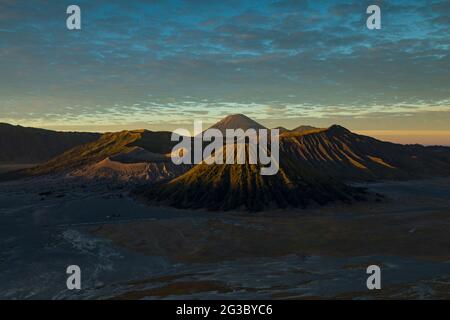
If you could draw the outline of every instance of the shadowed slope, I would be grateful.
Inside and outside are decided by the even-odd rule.
[[[63,132],[9,125],[0,123],[0,163],[19,164],[30,164],[44,162],[76,146],[84,144],[95,140],[99,138],[101,134],[93,133]]]
[[[271,207],[283,208],[288,206],[303,207],[312,203],[324,204],[334,201],[349,202],[365,198],[360,189],[353,188],[340,182],[344,180],[401,179],[431,176],[450,175],[450,148],[432,148],[420,146],[406,146],[384,142],[368,137],[355,134],[340,126],[334,125],[327,129],[315,129],[303,132],[288,132],[280,135],[280,170],[276,176],[261,176],[260,166],[248,164],[242,165],[213,165],[199,164],[183,175],[169,182],[150,189],[144,195],[153,202],[183,208],[206,208],[216,210],[225,210],[242,208],[252,211],[256,211]]]
[[[65,172],[86,165],[95,163],[103,160],[107,158],[135,151],[137,146],[152,153],[160,154],[169,153],[176,143],[171,141],[171,133],[167,132],[154,132],[143,130],[136,130],[134,131],[124,131],[116,133],[105,133],[96,141],[76,147],[53,159],[39,166],[24,171],[24,175],[39,175],[53,173]]]
[[[285,132],[280,134],[280,149],[282,161],[292,161],[292,167],[299,167],[333,177],[346,180],[405,179],[435,176],[450,176],[450,148],[442,147],[425,147],[418,145],[402,145],[380,141],[370,137],[355,134],[340,126],[334,125],[327,129],[321,129],[305,127],[299,132]],[[154,132],[143,130],[136,130],[104,134],[97,140],[71,149],[51,160],[36,167],[2,175],[1,179],[11,179],[28,176],[67,172],[108,159],[129,163],[164,161],[165,155],[171,152],[173,147],[179,142],[171,142],[171,132]],[[263,129],[263,126],[243,115],[233,115],[222,120],[212,127],[224,131],[228,129]]]
[[[163,161],[159,160],[155,161],[125,162],[116,161],[110,158],[107,158],[99,162],[76,169],[70,173],[70,176],[83,178],[88,180],[101,181],[112,184],[119,183],[131,185],[136,185],[157,182],[163,180],[170,179],[179,176],[188,170],[191,167],[186,165],[183,166],[174,164],[170,161]]]
[[[402,145],[380,141],[370,137],[355,134],[340,126],[335,125],[327,129],[318,129],[312,132],[300,133],[288,133],[281,136],[280,149],[299,165],[317,169],[324,173],[332,176],[350,180],[384,179],[401,178],[418,178],[428,176],[450,175],[450,148],[441,148],[425,147],[418,145]]]
[[[277,175],[271,176],[261,176],[260,165],[248,164],[240,165],[215,164],[211,165],[199,164],[183,175],[165,184],[157,185],[146,191],[144,196],[151,201],[181,208],[205,208],[213,210],[220,210],[243,209],[250,211],[259,211],[266,208],[305,207],[310,204],[324,204],[335,201],[350,202],[363,199],[363,193],[361,189],[350,187],[332,178],[323,176],[314,170],[297,165],[288,157],[280,154],[280,169]]]

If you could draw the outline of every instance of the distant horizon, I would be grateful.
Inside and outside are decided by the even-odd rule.
[[[315,125],[312,123],[300,123],[294,126],[270,125],[266,125],[264,120],[262,121],[254,120],[271,129],[278,127],[283,127],[289,130],[293,130],[297,127],[304,125],[308,125],[320,128],[327,128],[336,124],[344,127],[355,133],[372,137],[384,141],[402,144],[420,144],[426,146],[441,146],[450,147],[450,130],[373,130],[357,129],[338,123],[331,123],[328,125]],[[193,124],[188,125],[184,124],[172,124],[170,130],[166,123],[159,128],[153,126],[133,127],[125,125],[118,125],[111,127],[106,127],[110,129],[98,129],[97,125],[75,126],[71,127],[63,126],[47,126],[25,125],[18,123],[9,123],[0,121],[1,123],[29,128],[41,129],[64,132],[87,132],[103,134],[112,132],[140,130],[159,131],[172,131],[178,128],[192,129]],[[222,119],[218,119],[216,122],[204,122],[204,127],[210,127]]]
[[[54,2],[15,0],[0,4],[0,122],[68,131],[114,131],[133,128],[172,129],[191,125],[192,119],[203,119],[205,123],[214,123],[225,114],[242,113],[269,127],[283,126],[291,128],[303,123],[321,127],[337,123],[357,132],[369,132],[394,142],[450,145],[450,85],[449,22],[450,2],[446,0],[415,1],[399,0],[394,2],[349,0],[343,2],[302,0],[194,1],[155,1],[135,0],[130,2],[99,0],[95,1],[77,0],[81,13],[80,30],[69,30],[66,25],[68,0]],[[381,12],[381,30],[367,28],[367,5],[379,5]]]

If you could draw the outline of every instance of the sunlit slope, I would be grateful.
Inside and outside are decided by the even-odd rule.
[[[280,154],[280,168],[278,174],[271,176],[265,176],[261,175],[260,165],[248,164],[239,165],[213,164],[214,165],[199,164],[183,175],[169,182],[155,186],[145,192],[145,197],[156,203],[183,208],[204,208],[215,210],[243,209],[253,211],[257,211],[268,208],[304,207],[311,204],[324,204],[335,201],[350,202],[364,199],[363,192],[359,189],[348,186],[330,177],[324,176],[315,170],[298,165],[287,156]]]
[[[308,126],[300,126],[298,131],[287,131],[280,134],[280,160],[291,163],[293,168],[318,172],[323,175],[345,180],[358,181],[388,179],[409,179],[413,178],[446,176],[450,175],[450,148],[442,147],[426,147],[418,145],[403,145],[385,142],[370,137],[355,134],[340,126],[334,125],[329,128],[321,129]],[[144,130],[135,130],[104,134],[95,140],[75,147],[33,168],[1,176],[0,179],[11,179],[29,176],[68,172],[109,159],[116,162],[135,163],[151,163],[160,161],[171,161],[167,156],[178,142],[171,142],[171,132],[155,132]],[[227,129],[265,129],[262,125],[243,115],[233,115],[225,118],[211,127],[218,129],[223,132]],[[21,150],[18,146],[17,155],[21,155]],[[102,166],[95,166],[95,171]],[[90,176],[95,176],[90,170]],[[30,153],[35,149],[31,148]]]
[[[402,145],[380,141],[370,137],[355,134],[340,126],[335,125],[327,129],[320,129],[299,133],[286,133],[281,136],[280,148],[292,161],[300,166],[317,169],[325,174],[349,180],[383,179],[402,178],[417,178],[429,176],[450,175],[450,148],[436,148],[417,145]]]
[[[191,166],[176,165],[168,160],[162,161],[158,159],[149,161],[126,161],[128,162],[117,161],[110,157],[90,165],[83,166],[70,172],[71,177],[77,177],[93,181],[103,181],[106,183],[116,183],[132,185],[139,184],[152,183],[173,178],[182,174],[188,170]]]
[[[215,210],[244,209],[254,211],[270,208],[303,207],[313,203],[324,204],[336,201],[347,202],[364,199],[365,195],[360,190],[343,183],[343,181],[357,181],[418,178],[428,176],[442,176],[450,174],[450,148],[426,147],[415,145],[407,146],[384,142],[365,136],[355,134],[340,126],[335,125],[326,129],[309,128],[301,132],[287,132],[280,135],[280,170],[276,176],[262,176],[259,165],[248,164],[243,165],[199,164],[181,176],[167,183],[160,184],[147,190],[145,196],[152,202],[183,208],[206,208]]]
[[[54,173],[66,171],[89,164],[96,163],[110,157],[133,151],[136,147],[140,147],[150,152],[160,154],[169,153],[176,142],[171,142],[171,133],[167,132],[154,132],[143,130],[137,130],[135,131],[124,131],[116,133],[105,133],[96,141],[76,147],[45,163],[34,168],[27,170],[26,173],[30,175],[36,175]]]

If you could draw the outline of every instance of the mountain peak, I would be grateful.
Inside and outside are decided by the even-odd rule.
[[[319,128],[308,125],[302,125],[292,130],[294,132],[304,132],[311,131],[319,129]]]
[[[330,126],[328,130],[333,133],[347,133],[351,131],[342,126],[335,124],[331,126]]]
[[[223,120],[227,119],[231,119],[235,120],[238,119],[242,119],[251,120],[250,118],[243,114],[234,114],[230,115],[224,118]]]
[[[209,128],[214,128],[219,130],[225,134],[226,129],[241,129],[245,130],[249,129],[253,129],[257,130],[262,129],[267,129],[257,122],[242,114],[233,114],[235,115],[230,115],[226,117]]]
[[[291,131],[286,128],[282,126],[279,126],[273,129],[278,129],[280,134],[287,133],[285,132],[289,132]]]

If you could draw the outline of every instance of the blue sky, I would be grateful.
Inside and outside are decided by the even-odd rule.
[[[244,113],[268,125],[283,125],[290,127],[305,123],[323,126],[338,122],[356,130],[448,130],[450,122],[450,2],[445,0],[425,1],[308,1],[304,0],[256,1],[231,0],[149,1],[102,1],[0,0],[0,121],[51,128],[104,131],[127,128],[169,129],[192,123],[193,118],[211,123],[231,113]],[[82,31],[66,30],[66,7],[71,4],[80,5],[82,12]],[[369,4],[379,4],[382,14],[382,30],[366,29],[366,9]]]

